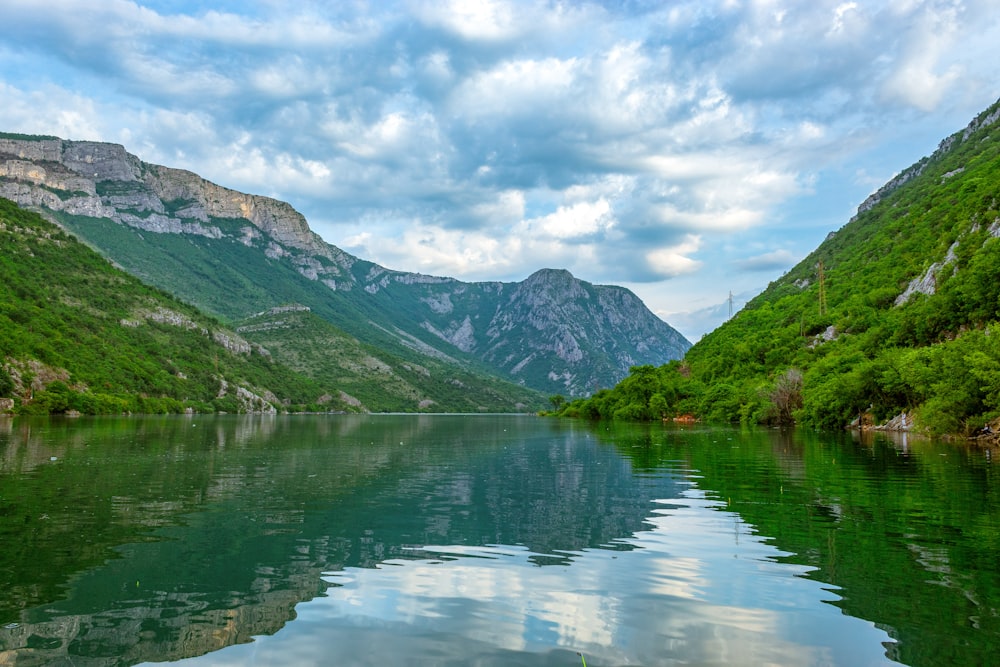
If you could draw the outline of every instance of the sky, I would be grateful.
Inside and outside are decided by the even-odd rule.
[[[145,161],[190,170],[222,186],[289,201],[327,242],[388,268],[470,280],[520,281],[540,268],[564,268],[585,281],[631,288],[653,311],[693,341],[728,318],[730,292],[736,309],[793,266],[848,221],[864,198],[1000,98],[1000,17],[995,0],[599,0],[585,2],[483,0],[317,1],[252,0],[0,0],[0,130],[119,143]]]

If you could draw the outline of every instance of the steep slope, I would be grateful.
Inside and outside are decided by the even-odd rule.
[[[491,321],[482,344],[484,357],[514,375],[519,374],[540,384],[546,380],[563,382],[570,390],[569,394],[579,394],[601,385],[603,379],[613,377],[639,363],[664,363],[679,356],[690,345],[677,331],[656,326],[657,322],[638,298],[628,290],[611,286],[597,286],[575,279],[568,271],[544,270],[535,273],[514,289],[505,304]],[[577,363],[584,359],[589,359],[589,376],[578,377]]]
[[[894,418],[890,427],[925,428],[938,432],[974,432],[1000,413],[1000,141],[1000,101],[975,118],[965,129],[945,139],[934,153],[904,171],[860,206],[857,215],[801,262],[752,301],[738,315],[695,345],[681,362],[660,369],[644,368],[615,389],[573,409],[587,414],[654,417],[688,412],[714,419],[804,423],[836,429],[856,420],[861,424],[882,424]]]
[[[0,133],[0,195],[44,212],[133,274],[231,322],[285,303],[306,304],[314,314],[379,350],[425,367],[429,359],[477,374],[495,374],[542,391],[579,395],[622,379],[632,365],[664,362],[681,356],[690,344],[625,289],[590,285],[559,271],[541,271],[522,283],[464,283],[457,280],[393,271],[354,257],[325,242],[310,230],[304,218],[284,202],[225,189],[188,172],[145,163],[117,145]]]
[[[24,211],[8,200],[0,200],[0,410],[33,413],[75,411],[89,413],[212,411],[274,411],[279,408],[313,403],[322,392],[320,385],[274,362],[266,349],[251,343],[196,310],[110,266],[106,260],[36,214]]]

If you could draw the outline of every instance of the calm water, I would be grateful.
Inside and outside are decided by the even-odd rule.
[[[0,421],[0,664],[97,666],[169,661],[193,665],[544,665],[754,665],[997,664],[1000,635],[1000,477],[987,452],[925,442],[856,441],[845,435],[577,423],[513,416],[193,417]]]

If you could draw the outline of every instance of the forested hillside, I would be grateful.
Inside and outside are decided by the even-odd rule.
[[[604,418],[655,419],[687,415],[707,420],[799,424],[840,429],[855,420],[879,425],[895,417],[897,425],[940,433],[972,433],[1000,415],[1000,113],[1000,101],[975,118],[967,128],[942,141],[937,151],[900,174],[860,206],[857,216],[751,302],[732,319],[697,343],[682,360],[659,367],[641,366],[614,388],[564,406],[564,414]]]
[[[7,199],[0,199],[0,390],[1,408],[32,414],[69,412],[92,413],[212,411],[274,411],[276,406],[312,405],[323,392],[318,384],[274,362],[265,348],[252,345],[213,319],[111,266],[105,259],[36,214],[22,210]]]
[[[292,305],[270,309],[242,321],[236,332],[251,342],[264,346],[278,360],[306,376],[336,390],[338,404],[345,403],[353,410],[376,410],[382,412],[517,412],[538,410],[544,399],[542,395],[523,387],[431,358],[426,359],[423,364],[389,355],[350,336],[304,306]]]

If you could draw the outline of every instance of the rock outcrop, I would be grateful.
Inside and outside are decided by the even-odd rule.
[[[191,172],[143,162],[119,144],[42,138],[36,140],[0,137],[0,195],[24,206],[65,212],[74,215],[111,219],[119,223],[154,233],[192,234],[221,239],[224,232],[212,220],[244,220],[250,224],[243,236],[265,236],[275,242],[274,255],[302,257],[299,270],[314,280],[342,278],[356,259],[326,243],[310,229],[304,217],[287,203],[264,196],[246,194],[217,185]]]

